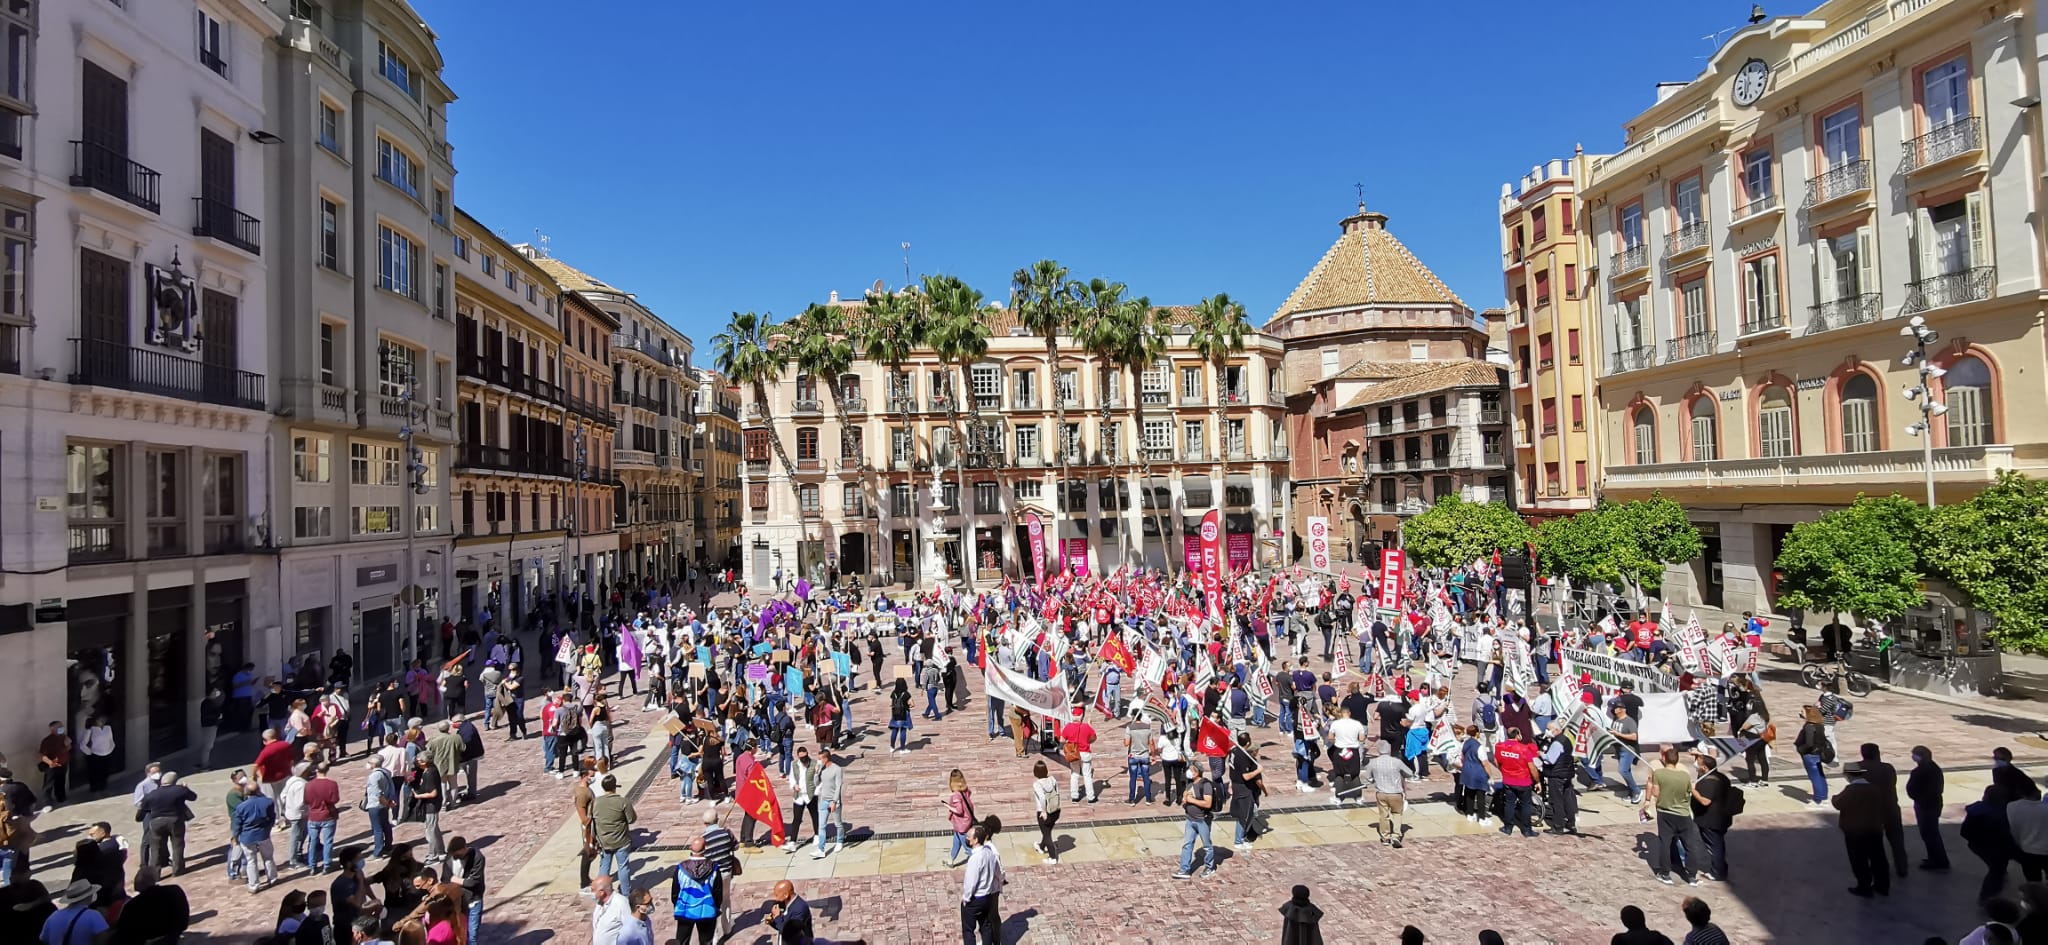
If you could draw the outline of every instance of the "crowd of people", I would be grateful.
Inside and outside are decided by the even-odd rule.
[[[440,828],[445,810],[485,801],[479,777],[488,731],[539,744],[520,764],[571,784],[567,806],[582,836],[578,878],[593,900],[592,933],[599,945],[657,941],[650,913],[669,909],[679,941],[716,942],[731,931],[741,851],[775,846],[824,860],[849,844],[847,749],[875,746],[853,714],[874,705],[892,756],[932,750],[915,732],[972,708],[971,674],[982,677],[984,735],[1029,760],[1030,815],[1044,863],[1058,863],[1064,807],[1099,804],[1120,773],[1125,804],[1178,808],[1184,837],[1173,879],[1195,880],[1216,874],[1215,821],[1226,817],[1235,851],[1257,850],[1272,803],[1286,791],[1365,809],[1382,844],[1403,846],[1411,801],[1436,796],[1507,836],[1574,835],[1580,794],[1606,790],[1640,809],[1652,877],[1666,884],[1725,881],[1730,874],[1730,834],[1781,745],[1799,756],[1814,804],[1835,808],[1857,896],[1882,896],[1908,871],[1899,773],[1869,742],[1840,759],[1837,730],[1855,707],[1829,692],[1796,709],[1797,733],[1785,740],[1754,676],[1762,622],[1727,623],[1717,634],[1637,609],[1548,632],[1506,614],[1496,569],[1482,561],[1454,571],[1360,580],[1273,570],[1211,581],[1127,571],[970,592],[875,593],[792,584],[783,594],[716,607],[651,583],[568,602],[568,622],[539,617],[522,633],[501,633],[489,613],[443,630],[443,662],[421,660],[352,701],[352,666],[338,653],[313,699],[279,681],[238,683],[220,715],[263,720],[262,746],[227,790],[226,879],[260,895],[285,871],[333,877],[326,889],[283,896],[276,941],[467,942],[481,940],[487,883],[484,851]],[[0,767],[0,882],[14,899],[73,909],[83,882],[101,915],[170,924],[196,794],[154,765],[134,791],[142,863],[128,895],[124,839],[104,823],[79,847],[73,885],[54,891],[28,877],[36,797]],[[1994,918],[2020,901],[2002,898],[2010,862],[2037,881],[2048,866],[2048,805],[2007,753],[1961,828],[1988,872],[1981,892]],[[634,874],[639,800],[615,773],[622,728],[644,721],[665,737],[663,764],[678,806],[704,805],[703,828],[658,881]],[[1005,869],[992,839],[1003,818],[977,806],[968,771],[951,769],[943,806],[959,870],[962,941],[999,941]],[[1930,750],[1916,747],[1905,783],[1926,871],[1950,868],[1940,832],[1944,777]],[[763,912],[782,942],[809,942],[814,919],[794,884],[783,882]],[[365,814],[369,843],[337,847],[338,823],[349,809]],[[362,780],[345,793],[335,776],[352,768]],[[737,836],[721,822],[732,805],[741,810]],[[1704,917],[1685,940],[1712,943]],[[1270,731],[1287,757],[1268,757]],[[1304,892],[1289,916],[1309,915]]]

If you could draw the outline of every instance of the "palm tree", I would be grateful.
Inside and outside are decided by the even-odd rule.
[[[904,366],[924,344],[930,318],[922,299],[912,294],[910,286],[901,292],[892,293],[879,289],[867,293],[860,316],[850,322],[852,346],[865,359],[882,364],[886,372],[882,395],[888,398],[887,409],[900,410],[902,429],[910,432],[915,401],[915,382],[908,378],[900,395],[895,386]],[[906,482],[914,494],[915,489],[916,446],[912,436],[910,461],[906,469]],[[917,576],[909,575],[906,580],[914,584]],[[888,446],[892,463],[894,442]]]
[[[1150,477],[1150,459],[1142,447],[1143,415],[1140,388],[1142,372],[1163,357],[1168,345],[1168,328],[1147,297],[1124,299],[1125,284],[1092,280],[1087,287],[1088,304],[1076,336],[1084,348],[1115,370],[1125,371],[1130,379],[1129,404],[1133,421],[1133,446],[1142,489]],[[1166,532],[1163,521],[1155,521],[1164,548]],[[1142,561],[1143,545],[1142,536],[1137,546]],[[1166,560],[1171,563],[1175,558],[1168,553]],[[1149,491],[1141,502],[1149,502]],[[1117,465],[1117,458],[1112,456],[1112,466]]]
[[[1227,294],[1219,293],[1201,301],[1192,312],[1190,346],[1210,364],[1213,378],[1215,429],[1219,445],[1218,454],[1223,453],[1224,417],[1222,382],[1224,374],[1224,362],[1228,355],[1245,351],[1245,337],[1251,330],[1243,305],[1230,299]],[[1221,510],[1224,490],[1220,488],[1211,491],[1214,507]]]
[[[766,386],[779,382],[785,361],[773,339],[779,328],[770,314],[750,312],[731,312],[727,327],[713,336],[714,365],[733,385],[749,387],[754,395],[748,420],[769,421]],[[766,431],[768,439],[795,494],[798,488],[792,464],[770,421]]]
[[[1042,259],[1030,266],[1014,271],[1012,285],[1012,305],[1021,326],[1044,339],[1049,376],[1049,391],[1053,398],[1056,415],[1054,448],[1059,468],[1059,496],[1065,499],[1071,458],[1066,447],[1066,405],[1058,387],[1060,372],[1057,339],[1062,334],[1072,334],[1080,314],[1079,285],[1069,281],[1069,270],[1052,260]],[[1055,537],[1058,533],[1058,503],[1052,510]]]
[[[952,432],[959,508],[961,559],[968,587],[972,588],[975,578],[975,538],[969,523],[965,472],[966,440],[958,423],[958,413],[962,395],[970,389],[967,382],[969,366],[986,355],[988,345],[990,312],[985,308],[982,294],[954,275],[923,277],[921,295],[931,320],[927,330],[927,341],[941,363],[957,373],[955,391],[949,406],[949,428]]]

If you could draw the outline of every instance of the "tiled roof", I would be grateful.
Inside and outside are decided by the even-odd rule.
[[[1381,380],[1407,376],[1443,366],[1443,361],[1398,361],[1363,359],[1338,372],[1332,379],[1362,379]]]
[[[1383,305],[1422,304],[1448,304],[1462,309],[1469,308],[1426,266],[1385,228],[1386,215],[1361,209],[1357,214],[1344,220],[1340,236],[1275,313],[1273,322],[1298,312]]]
[[[1405,399],[1421,395],[1458,388],[1475,387],[1499,387],[1502,383],[1502,368],[1489,362],[1472,359],[1461,359],[1447,362],[1424,362],[1430,369],[1372,385],[1344,405],[1340,410]]]
[[[529,258],[535,265],[545,272],[567,291],[591,291],[618,292],[619,290],[591,276],[552,257],[538,256]]]

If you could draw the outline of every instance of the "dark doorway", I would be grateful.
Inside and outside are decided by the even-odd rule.
[[[396,669],[393,660],[396,649],[393,628],[393,616],[390,607],[363,610],[361,617],[361,632],[355,648],[358,673],[363,678],[378,678],[392,674]]]
[[[869,559],[868,536],[862,533],[842,534],[839,539],[838,564],[841,575],[860,575],[865,582],[868,577],[870,568]]]

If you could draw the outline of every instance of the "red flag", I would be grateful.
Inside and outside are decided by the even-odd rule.
[[[740,753],[736,763],[738,783],[736,802],[745,814],[770,827],[770,840],[773,845],[780,846],[785,842],[785,830],[780,812],[778,799],[763,768],[755,759],[752,750]]]
[[[445,662],[443,668],[444,672],[449,671],[459,664],[464,663],[468,660],[474,648],[469,646],[459,654]]]
[[[1117,666],[1126,675],[1134,673],[1136,668],[1136,662],[1120,634],[1112,633],[1104,643],[1099,654],[1100,658]]]
[[[980,643],[976,648],[976,667],[981,670],[986,671],[986,658],[991,639],[991,635],[985,630],[979,634]]]
[[[1106,719],[1116,719],[1114,708],[1109,702],[1108,698],[1109,686],[1099,684],[1093,705],[1094,709]]]
[[[1196,748],[1198,752],[1208,757],[1222,757],[1230,753],[1232,740],[1228,729],[1210,718],[1203,718],[1198,729]]]

